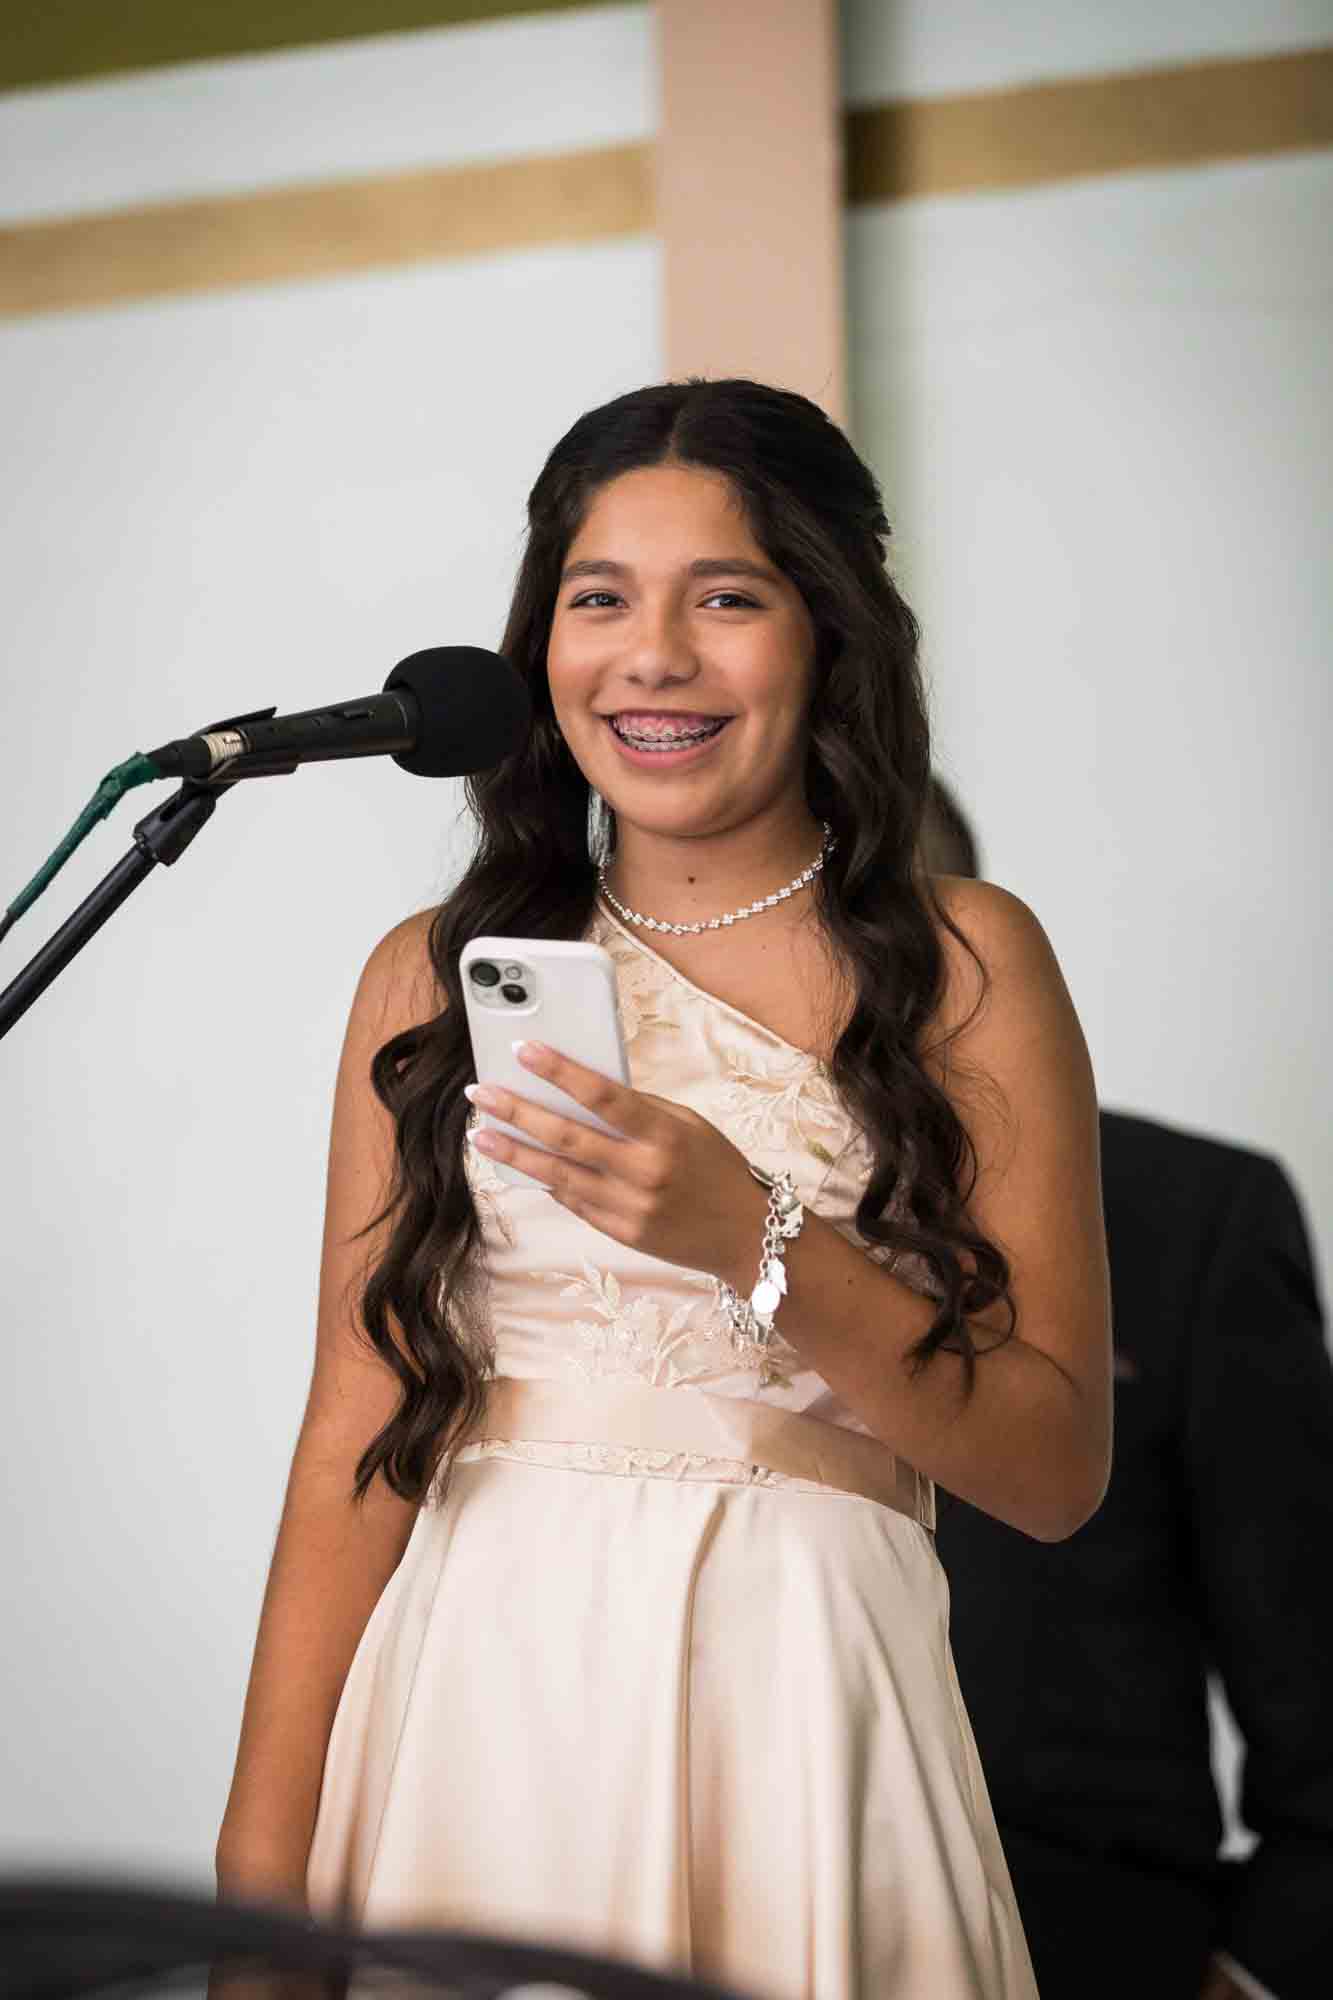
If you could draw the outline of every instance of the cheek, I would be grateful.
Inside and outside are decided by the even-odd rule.
[[[547,677],[553,701],[557,708],[576,699],[588,677],[576,647],[570,643],[569,636],[558,625],[553,626],[547,650]]]
[[[798,728],[805,720],[814,692],[814,665],[812,651],[799,631],[778,635],[750,663],[749,678],[756,706],[766,710],[771,721],[782,727]]]

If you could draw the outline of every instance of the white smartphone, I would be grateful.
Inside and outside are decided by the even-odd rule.
[[[618,1008],[614,966],[605,949],[588,942],[487,936],[472,939],[463,949],[460,962],[466,1012],[478,1081],[510,1090],[604,1133],[613,1129],[556,1086],[520,1065],[511,1047],[515,1040],[536,1040],[624,1085],[630,1081]],[[535,1178],[506,1163],[491,1161],[497,1172],[512,1185],[539,1186]],[[536,1146],[534,1137],[489,1114],[480,1113],[481,1122]]]

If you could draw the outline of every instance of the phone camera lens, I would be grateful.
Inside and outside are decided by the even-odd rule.
[[[501,986],[501,992],[505,1000],[513,1004],[521,1004],[527,1000],[527,991],[523,986],[515,983],[506,983]]]
[[[473,982],[484,987],[493,987],[499,983],[500,973],[497,967],[489,961],[481,960],[472,963],[469,969],[469,975]]]

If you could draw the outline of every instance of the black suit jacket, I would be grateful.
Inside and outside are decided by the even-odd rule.
[[[1117,1361],[1114,1468],[1100,1512],[1065,1543],[1044,1546],[942,1494],[937,1545],[951,1582],[954,1653],[1029,1937],[1043,2000],[1114,1994],[1195,2000],[1210,1950],[1224,1949],[1283,2000],[1325,2000],[1333,1990],[1333,1381],[1306,1232],[1290,1183],[1273,1160],[1138,1118],[1102,1113],[1103,1176]],[[1259,1845],[1243,1864],[1217,1863],[1221,1825],[1211,1766],[1206,1687],[1209,1670],[1219,1675],[1245,1743],[1241,1812]]]

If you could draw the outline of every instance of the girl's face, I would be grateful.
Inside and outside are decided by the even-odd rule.
[[[815,634],[805,603],[791,580],[775,569],[756,541],[732,487],[722,476],[697,468],[665,464],[625,473],[598,491],[567,554],[548,647],[548,679],[556,717],[569,749],[589,781],[627,823],[664,834],[698,834],[725,830],[778,803],[803,805],[805,723],[813,690]]]

